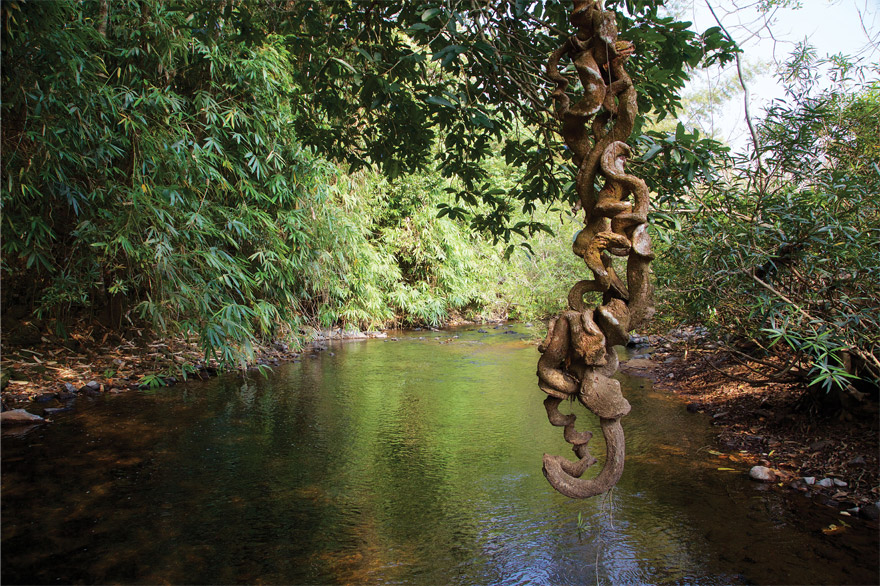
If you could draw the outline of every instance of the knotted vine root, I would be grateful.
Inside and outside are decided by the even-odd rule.
[[[648,189],[644,181],[626,172],[625,165],[632,152],[625,142],[632,131],[637,112],[636,91],[623,65],[635,50],[630,42],[618,41],[615,15],[596,0],[575,0],[569,21],[578,30],[549,57],[548,76],[556,85],[552,94],[562,126],[561,133],[577,167],[575,187],[586,220],[573,245],[573,252],[583,259],[593,278],[577,282],[568,294],[569,309],[550,322],[546,340],[538,347],[542,355],[538,363],[539,387],[549,396],[543,401],[551,424],[564,428],[564,436],[579,460],[544,454],[543,472],[554,489],[571,498],[587,498],[607,491],[617,483],[624,468],[625,442],[620,420],[631,408],[621,392],[619,382],[610,378],[618,368],[618,359],[614,346],[628,342],[630,332],[653,314],[652,290],[649,279],[649,264],[653,256],[647,231]],[[563,415],[557,408],[563,400],[574,398],[598,416],[606,444],[606,458],[602,471],[593,479],[580,478],[596,461],[587,447],[593,433],[575,430],[576,415]],[[560,72],[560,61],[566,57],[573,65],[583,88],[583,97],[573,105],[566,92],[571,81]],[[627,257],[625,283],[615,272],[612,256]],[[601,302],[595,308],[588,308],[583,295],[592,292],[601,294]],[[596,181],[601,178],[605,184],[596,192]]]

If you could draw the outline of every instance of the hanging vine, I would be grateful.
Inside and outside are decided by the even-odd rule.
[[[539,387],[548,395],[544,403],[551,424],[564,428],[564,438],[572,445],[577,461],[545,453],[542,470],[553,488],[570,498],[585,498],[601,494],[615,485],[624,470],[625,442],[620,419],[630,412],[630,404],[622,395],[619,382],[611,378],[619,366],[614,346],[628,342],[630,332],[654,313],[648,266],[653,256],[647,228],[648,190],[644,181],[624,171],[632,150],[625,142],[632,131],[637,111],[637,93],[623,65],[634,52],[633,43],[618,40],[615,13],[604,10],[597,0],[575,0],[569,21],[578,30],[551,55],[547,67],[549,77],[557,85],[552,93],[561,127],[561,134],[577,168],[575,188],[585,215],[585,226],[576,237],[572,251],[584,260],[594,278],[577,282],[568,293],[569,309],[550,321],[547,338],[538,348],[542,354],[538,364]],[[587,448],[593,433],[575,431],[575,414],[563,415],[557,408],[562,401],[574,398],[598,416],[606,444],[606,465],[594,479],[580,478],[596,461]],[[560,70],[560,61],[566,57],[573,65],[583,88],[583,97],[573,105],[566,92],[571,82]],[[616,274],[611,256],[626,257],[626,283]],[[583,296],[590,292],[601,293],[601,302],[596,308],[588,308]],[[605,182],[597,193],[596,183],[600,176]]]

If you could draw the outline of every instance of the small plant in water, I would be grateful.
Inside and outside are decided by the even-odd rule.
[[[578,535],[579,539],[582,539],[588,528],[588,524],[587,519],[583,516],[583,512],[578,512],[577,521],[577,525]]]

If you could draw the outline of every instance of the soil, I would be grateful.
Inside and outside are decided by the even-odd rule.
[[[622,370],[652,378],[655,388],[679,395],[685,401],[688,412],[710,414],[716,431],[718,449],[708,452],[723,466],[735,464],[739,467],[763,466],[771,469],[779,486],[805,493],[818,503],[847,510],[880,502],[880,468],[878,442],[880,423],[878,404],[869,400],[857,409],[820,412],[808,398],[805,385],[793,383],[753,384],[745,381],[762,368],[759,364],[742,364],[715,344],[695,336],[651,336],[652,348],[649,356],[641,356],[622,364]],[[818,485],[824,479],[830,479],[830,487]]]

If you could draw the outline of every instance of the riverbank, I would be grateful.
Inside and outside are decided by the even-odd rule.
[[[652,378],[656,389],[670,392],[682,397],[689,412],[709,415],[716,431],[717,447],[707,450],[708,456],[717,459],[719,468],[747,469],[757,465],[769,469],[770,475],[767,481],[803,493],[819,504],[839,508],[842,515],[860,515],[875,521],[880,510],[875,503],[880,502],[880,469],[878,439],[880,424],[876,402],[854,412],[820,413],[810,409],[804,398],[805,389],[801,385],[790,383],[753,384],[745,381],[762,367],[757,364],[744,364],[733,360],[720,347],[703,337],[703,332],[692,328],[669,336],[652,336],[650,355],[635,355],[634,359],[622,365],[624,371]]]
[[[194,338],[153,339],[136,331],[125,339],[111,332],[98,339],[88,331],[75,333],[65,341],[43,338],[40,343],[26,348],[4,346],[0,366],[3,373],[2,411],[26,408],[31,411],[49,410],[50,415],[58,410],[67,410],[78,396],[97,396],[103,393],[118,394],[126,391],[173,385],[194,379],[205,379],[218,375],[219,363],[212,359],[207,360]],[[323,330],[313,330],[304,334],[302,343],[275,342],[257,348],[253,361],[237,369],[257,370],[302,358],[325,350],[330,339],[362,339],[387,337],[385,332],[366,332],[334,328]]]

